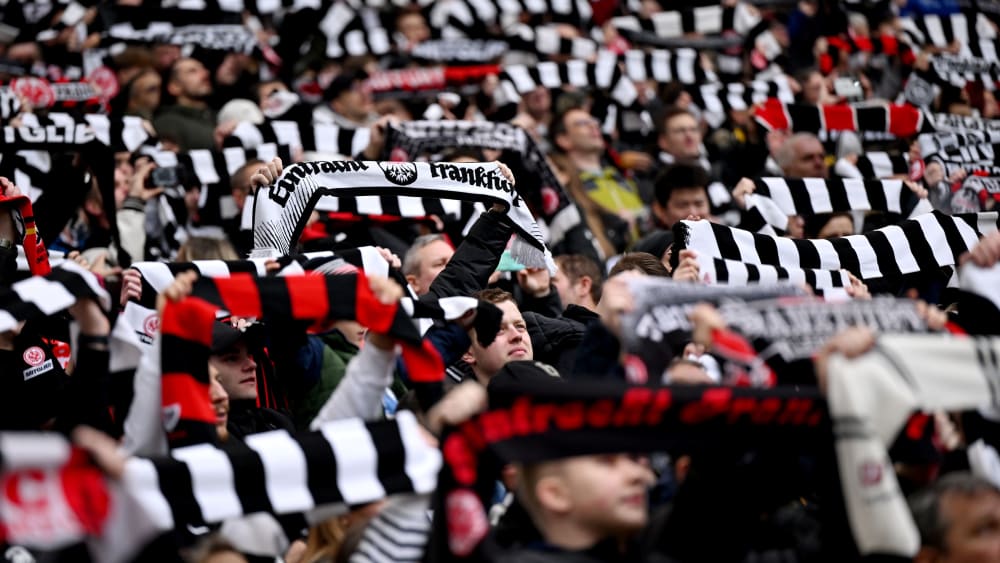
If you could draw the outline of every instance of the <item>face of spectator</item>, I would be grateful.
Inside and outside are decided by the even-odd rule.
[[[672,191],[666,206],[661,206],[658,202],[654,202],[653,211],[666,228],[672,227],[676,222],[687,218],[692,215],[706,219],[710,214],[709,203],[705,188],[677,188]]]
[[[784,170],[786,176],[793,178],[808,178],[812,177],[825,178],[829,175],[825,163],[825,152],[819,140],[814,138],[800,138],[787,141],[794,143],[793,150],[793,159]]]
[[[243,341],[238,341],[234,346],[220,354],[210,356],[210,365],[219,372],[219,381],[230,399],[237,400],[257,399],[256,370],[257,366],[246,345]]]
[[[432,282],[444,268],[455,252],[450,245],[442,240],[436,240],[421,248],[417,253],[419,267],[416,275],[407,275],[407,280],[419,296],[427,293]]]
[[[351,89],[343,92],[332,102],[332,107],[334,111],[348,119],[359,123],[363,123],[367,122],[374,109],[374,103],[371,94],[364,89],[360,81],[356,81]]]
[[[803,99],[805,104],[815,105],[819,103],[823,96],[826,86],[823,76],[817,72],[811,72],[808,76],[803,86]]]
[[[171,94],[178,98],[183,97],[193,99],[202,99],[212,93],[212,86],[208,71],[201,62],[195,59],[187,58],[179,61],[175,64],[170,83],[168,87]]]
[[[412,45],[425,41],[430,38],[430,30],[422,14],[413,12],[401,15],[397,21],[397,31],[404,36],[408,42]]]
[[[853,221],[848,217],[839,215],[831,218],[822,228],[818,234],[818,238],[827,239],[846,236],[854,234]]]
[[[559,295],[561,303],[564,308],[570,305],[575,305],[584,306],[582,298],[587,292],[583,287],[583,278],[576,280],[575,284],[561,269],[551,278],[551,283],[556,289]]]
[[[700,155],[700,148],[702,141],[701,131],[695,118],[687,114],[681,114],[675,116],[665,123],[664,132],[660,139],[660,145],[663,150],[676,158],[685,159],[697,159]]]
[[[535,493],[547,507],[560,515],[564,514],[595,537],[605,537],[610,534],[628,534],[642,529],[648,521],[647,490],[655,478],[648,465],[635,456],[624,454],[607,454],[574,457],[561,461],[551,476],[543,477],[539,482]]]
[[[605,144],[600,128],[599,122],[586,111],[575,109],[567,112],[564,116],[565,133],[559,136],[558,142],[564,151],[590,154],[604,152]]]
[[[494,341],[488,347],[482,348],[475,337],[472,338],[472,345],[470,349],[471,363],[479,381],[485,385],[508,361],[533,360],[533,352],[532,345],[523,316],[514,302],[508,300],[495,305],[502,310],[501,327]]]
[[[221,377],[217,369],[210,366],[209,371],[210,384],[209,389],[209,394],[213,409],[216,415],[216,428],[220,431],[224,431],[228,422],[229,398],[221,382]]]
[[[538,118],[550,111],[551,107],[551,95],[548,89],[544,87],[537,87],[523,97],[524,103],[524,107],[527,113],[532,116]]]
[[[949,493],[940,498],[940,518],[947,527],[945,538],[945,549],[936,560],[952,563],[985,563],[991,561],[1000,561],[1000,494],[989,492],[982,492],[974,494]]]
[[[132,84],[129,101],[129,109],[134,112],[150,114],[159,107],[161,99],[162,80],[158,74],[154,72],[147,72],[138,76]]]

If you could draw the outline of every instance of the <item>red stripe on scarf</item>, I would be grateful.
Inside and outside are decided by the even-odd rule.
[[[769,98],[763,105],[758,107],[755,111],[756,116],[769,130],[784,130],[789,129],[790,125],[788,116],[785,112],[784,104],[778,98]]]
[[[825,123],[825,129],[829,131],[840,130],[855,131],[858,129],[853,108],[846,105],[829,105],[821,107]]]
[[[216,278],[216,286],[227,310],[233,315],[259,317],[263,316],[260,296],[254,277],[248,273],[237,273],[228,278]]]
[[[330,305],[327,298],[326,281],[323,276],[309,275],[296,279],[296,283],[288,283],[288,289],[292,315],[296,318],[306,318],[327,319],[330,314]]]
[[[919,130],[920,110],[913,106],[905,104],[901,105],[892,104],[888,106],[889,120],[888,128],[889,132],[899,137],[907,137],[917,134]]]

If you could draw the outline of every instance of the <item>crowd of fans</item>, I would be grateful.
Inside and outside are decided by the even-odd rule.
[[[4,130],[41,130],[100,114],[115,123],[137,123],[146,140],[115,145],[113,186],[100,185],[99,165],[67,146],[28,150],[4,141],[0,177],[0,328],[0,399],[0,559],[13,562],[102,560],[93,543],[129,545],[138,528],[70,524],[53,516],[54,488],[30,489],[13,445],[20,433],[62,434],[111,482],[128,482],[130,459],[190,458],[183,448],[215,447],[235,461],[228,477],[243,498],[265,479],[255,452],[268,432],[323,435],[337,420],[392,421],[415,412],[427,444],[444,455],[437,492],[399,495],[361,504],[342,501],[333,516],[311,518],[270,506],[236,518],[181,521],[108,560],[221,562],[436,561],[1000,561],[1000,471],[968,453],[1000,438],[996,400],[1000,287],[968,286],[966,269],[997,273],[1000,250],[996,205],[1000,198],[996,86],[1000,69],[979,46],[1000,41],[1000,11],[990,0],[726,0],[720,3],[643,0],[381,2],[342,0],[265,2],[108,0],[88,2],[5,2],[0,10],[0,67]],[[595,430],[595,444],[563,454],[557,432],[529,453],[498,448],[479,501],[462,503],[445,486],[460,475],[449,437],[488,410],[517,409],[517,398],[615,397],[633,387],[676,390],[677,410],[687,390],[740,389],[761,400],[824,400],[841,362],[892,354],[878,323],[855,319],[797,363],[771,362],[776,353],[730,323],[722,306],[734,286],[791,284],[723,281],[691,230],[705,222],[742,230],[734,239],[747,264],[769,265],[750,237],[820,241],[884,239],[890,253],[910,244],[921,267],[888,274],[894,256],[872,254],[885,276],[842,261],[846,285],[791,287],[796,299],[829,304],[887,299],[914,304],[926,331],[942,342],[970,338],[991,394],[970,409],[913,401],[912,414],[858,479],[838,465],[845,420],[825,413],[813,435],[793,441],[744,440],[733,421],[690,439],[682,421],[660,445],[628,447]],[[466,200],[460,212],[415,216],[351,204],[332,210],[310,203],[290,248],[262,248],[254,234],[254,204],[302,161],[493,162],[527,204],[551,252],[551,264],[529,262],[514,249],[510,204]],[[357,276],[370,306],[401,306],[443,368],[430,387],[416,375],[397,325],[361,314],[309,324],[298,318],[223,316],[212,325],[206,385],[193,387],[215,416],[210,446],[176,442],[165,380],[192,348],[178,348],[163,311],[199,298],[198,279],[239,272],[260,277]],[[891,470],[920,538],[905,545],[861,541],[847,482],[880,483]],[[684,303],[684,326],[644,355],[633,339],[652,288],[719,288]],[[822,115],[816,128],[799,127],[803,108],[917,107],[922,125],[900,136],[889,126],[836,126]],[[401,157],[400,131],[452,122],[480,124],[468,143]],[[890,229],[916,221],[922,212],[974,226],[973,240],[917,244]],[[891,185],[910,208],[838,202],[829,186],[874,186]],[[494,123],[514,124],[545,155],[541,167],[561,185],[546,185],[542,168],[491,128]],[[771,177],[790,184],[796,213],[761,211]],[[59,272],[77,272],[114,296],[110,308],[94,290],[81,297]],[[950,355],[899,377],[915,382],[948,374]],[[577,78],[612,55],[615,85]],[[217,486],[161,471],[163,491]],[[366,460],[309,477],[310,488],[372,464]],[[553,201],[564,195],[578,220],[551,220]],[[119,332],[139,334],[135,361],[124,361]],[[65,84],[87,85],[96,101],[60,98]],[[794,126],[775,126],[762,111],[776,100]],[[535,415],[536,432],[565,430],[562,417]],[[403,454],[377,462],[380,478],[403,466]],[[324,296],[283,291],[294,309]],[[637,52],[651,65],[643,80],[628,69]],[[924,265],[958,245],[963,249],[938,269]],[[128,312],[142,303],[148,313],[135,331]],[[929,127],[946,113],[966,127]],[[448,312],[454,297],[474,298],[458,314]],[[423,306],[446,311],[432,321],[415,313]],[[658,80],[657,65],[674,65],[671,80]],[[31,284],[42,275],[69,288]],[[734,337],[751,349],[733,356]],[[66,486],[88,495],[90,481]],[[824,198],[833,212],[812,212]]]

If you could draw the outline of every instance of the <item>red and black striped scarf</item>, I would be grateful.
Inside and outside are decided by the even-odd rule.
[[[391,335],[402,344],[402,356],[414,385],[431,384],[442,381],[444,366],[439,355],[429,342],[422,341],[417,327],[397,302],[387,306],[380,302],[370,289],[365,275],[360,272],[354,275],[256,278],[248,274],[236,274],[228,278],[202,278],[196,282],[193,295],[179,302],[168,302],[161,321],[162,339],[162,401],[168,438],[172,446],[215,441],[215,415],[209,400],[208,360],[212,343],[212,328],[217,310],[224,309],[234,316],[312,320],[318,324],[331,320],[354,320],[374,331]]]

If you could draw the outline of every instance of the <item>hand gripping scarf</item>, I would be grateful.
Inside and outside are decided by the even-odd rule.
[[[254,220],[254,243],[256,249],[272,249],[281,254],[288,254],[296,243],[312,210],[333,211],[348,210],[355,213],[409,217],[420,217],[442,213],[440,199],[478,201],[488,205],[499,203],[507,208],[507,216],[523,244],[514,246],[515,259],[529,267],[547,267],[554,272],[554,266],[537,225],[521,197],[493,163],[452,164],[448,163],[378,162],[331,161],[298,163],[287,168],[272,186],[261,189],[255,199]]]

